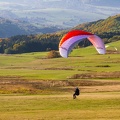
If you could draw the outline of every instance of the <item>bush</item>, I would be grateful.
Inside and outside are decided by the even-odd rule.
[[[54,50],[50,51],[47,55],[47,58],[56,58],[60,57],[60,56],[59,52],[58,52]]]

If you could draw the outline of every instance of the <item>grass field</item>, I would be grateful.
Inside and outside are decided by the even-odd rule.
[[[86,93],[82,94],[75,100],[73,100],[71,95],[40,95],[22,96],[18,95],[14,96],[10,95],[2,96],[0,98],[0,119],[3,120],[29,120],[76,120],[102,120],[119,120],[120,116],[120,93],[118,92],[105,93],[107,92],[103,93]]]
[[[117,51],[114,50],[114,47],[107,48],[107,54],[103,55],[98,55],[94,48],[92,46],[90,47],[78,49],[73,50],[73,51],[67,59],[63,58],[46,59],[47,52],[28,53],[23,54],[9,55],[0,54],[0,120],[62,120],[97,120],[119,120],[120,116],[120,64],[120,41],[113,43],[109,46],[113,46],[117,47]],[[80,87],[81,93],[75,100],[72,99],[72,95],[76,86]]]

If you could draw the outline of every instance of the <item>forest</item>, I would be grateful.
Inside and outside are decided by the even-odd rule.
[[[120,14],[117,15],[108,17],[108,18],[104,20],[100,20],[92,22],[81,24],[75,27],[68,30],[64,30],[57,32],[44,34],[28,35],[19,35],[13,36],[9,38],[1,38],[0,41],[0,53],[11,54],[23,53],[34,52],[40,52],[45,51],[58,50],[58,47],[60,39],[62,38],[64,34],[73,29],[78,29],[83,30],[94,33],[95,34],[102,38],[104,41],[104,43],[109,43],[111,42],[120,40]],[[79,43],[80,48],[81,47],[85,47],[91,45],[91,44],[88,40],[84,40],[84,41]]]

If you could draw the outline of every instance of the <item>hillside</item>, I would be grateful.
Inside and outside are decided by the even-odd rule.
[[[43,51],[54,50],[58,50],[58,45],[60,40],[63,36],[63,35],[69,31],[71,30],[69,29],[70,30],[65,30],[50,34],[44,34],[28,35],[21,35],[15,36],[5,39],[1,39],[0,46],[0,52],[3,53],[16,53],[33,52]],[[101,37],[104,41],[106,43],[108,43],[120,40],[120,14],[113,16],[106,18],[108,19],[102,20],[101,20],[93,22],[81,24],[73,28],[73,29],[77,29],[84,30],[94,33]],[[90,45],[92,44],[88,41],[84,41],[79,43],[79,46],[83,46],[85,47]]]
[[[58,31],[58,30],[71,28],[79,24],[81,24],[87,22],[95,21],[101,19],[105,19],[109,16],[113,15],[118,14],[120,13],[120,9],[119,4],[120,6],[120,1],[118,0],[114,1],[104,0],[57,0],[24,0],[20,1],[16,0],[0,0],[0,38],[4,38],[13,36],[18,35],[26,35],[33,34],[46,33],[50,33]]]
[[[0,17],[1,17],[9,19],[17,19],[26,21],[38,26],[59,26],[65,28],[72,27],[78,24],[86,22],[95,21],[100,19],[104,19],[111,15],[114,15],[120,13],[120,9],[119,4],[120,6],[120,1],[118,0],[113,1],[107,0],[23,0],[19,1],[17,0],[0,0]]]
[[[120,14],[117,15],[108,17],[108,18],[104,20],[103,18],[103,20],[99,20],[94,22],[92,22],[81,24],[75,27],[74,29],[81,29],[92,32],[93,33],[98,33],[98,34],[106,32],[120,31]]]
[[[107,19],[101,20],[96,21],[82,24],[80,24],[72,29],[79,29],[88,31],[94,33],[98,35],[102,38],[103,38],[105,42],[109,42],[113,41],[120,40],[120,14],[116,14],[118,15],[108,17]]]
[[[0,16],[0,38],[5,38],[17,35],[26,35],[35,34],[46,33],[50,33],[60,30],[60,29],[54,26],[42,26],[44,27],[40,26],[36,26],[28,22],[22,20],[14,19],[13,20],[2,18]]]

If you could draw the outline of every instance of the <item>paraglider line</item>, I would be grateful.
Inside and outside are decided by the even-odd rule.
[[[101,47],[97,47],[97,49],[104,49]]]
[[[63,47],[59,47],[61,48],[67,51],[67,49]]]

